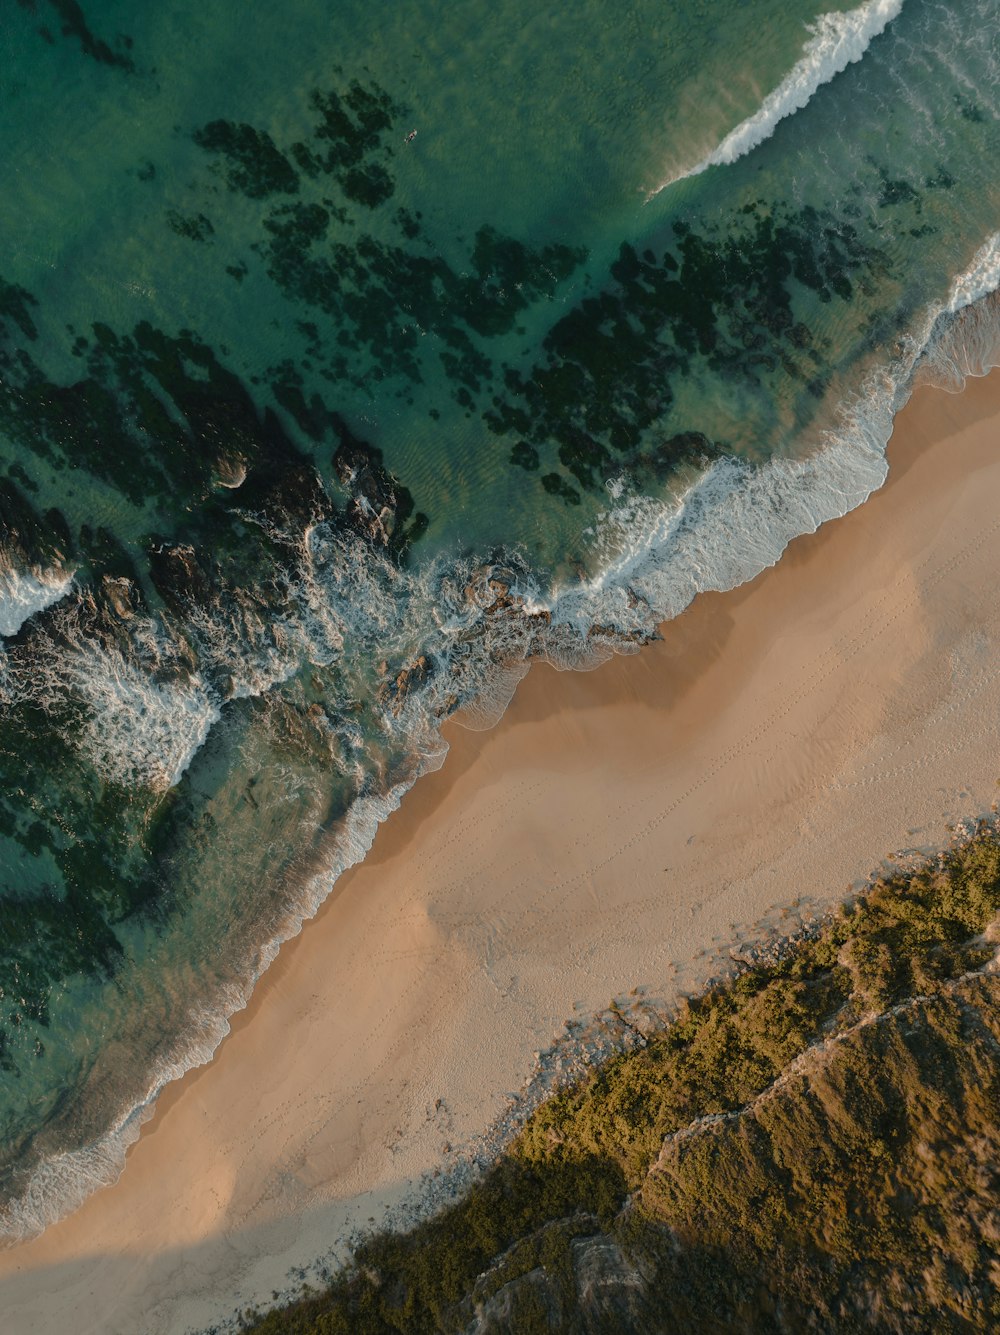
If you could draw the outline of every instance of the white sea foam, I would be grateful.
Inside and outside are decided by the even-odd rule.
[[[229,1017],[248,1003],[252,982],[245,987],[227,987],[213,1006],[191,1006],[184,1032],[178,1035],[153,1072],[146,1073],[147,1083],[142,1093],[115,1117],[107,1132],[89,1145],[45,1157],[34,1167],[17,1196],[0,1205],[0,1239],[7,1243],[28,1240],[79,1207],[93,1191],[116,1182],[124,1169],[127,1150],[138,1138],[143,1124],[152,1116],[157,1095],[169,1083],[211,1060],[220,1042],[230,1032]]]
[[[187,680],[159,683],[147,672],[115,651],[98,650],[83,654],[68,670],[74,674],[88,710],[84,745],[95,770],[111,781],[128,785],[141,785],[163,791],[176,785],[221,713],[200,676],[194,675]]]
[[[1000,363],[1000,267],[1000,233],[994,233],[982,246],[967,269],[952,284],[948,300],[930,331],[918,371],[920,382],[959,392],[969,376],[982,376]]]
[[[601,575],[559,592],[552,604],[553,623],[584,633],[593,622],[611,620],[619,629],[642,631],[679,614],[699,592],[728,590],[751,579],[779,559],[790,540],[856,508],[884,482],[888,470],[885,453],[896,413],[909,396],[916,373],[958,389],[968,374],[981,375],[1000,362],[1000,233],[990,236],[951,285],[946,301],[929,305],[893,364],[871,375],[854,401],[843,407],[838,425],[827,432],[820,448],[803,459],[773,459],[756,467],[731,458],[717,461],[680,496],[668,501],[632,495],[615,486],[612,504],[594,525],[592,544]]]
[[[985,375],[1000,363],[1000,293],[995,292],[939,321],[917,373],[921,382],[956,392],[962,389],[967,378]]]
[[[115,1182],[123,1171],[127,1149],[138,1137],[142,1124],[152,1112],[151,1106],[142,1106],[129,1116],[123,1126],[115,1128],[91,1146],[50,1156],[39,1164],[18,1196],[0,1207],[0,1238],[9,1243],[27,1240],[75,1210],[96,1190]]]
[[[887,469],[884,452],[896,402],[895,386],[891,380],[874,384],[823,449],[802,460],[777,459],[755,467],[730,458],[717,461],[679,498],[670,502],[634,497],[605,515],[599,533],[607,548],[617,547],[616,556],[599,579],[586,586],[565,590],[556,601],[552,619],[582,629],[594,619],[595,603],[599,601],[617,626],[641,632],[680,613],[699,592],[728,590],[751,579],[779,559],[789,541],[858,506],[884,482]]]
[[[196,645],[203,673],[216,683],[219,695],[228,699],[250,698],[261,695],[292,676],[302,661],[302,637],[300,629],[287,609],[277,614],[270,614],[258,603],[234,600],[211,608],[195,607],[189,613],[186,630]]]
[[[73,574],[58,568],[50,570],[18,571],[12,567],[0,571],[0,636],[6,637],[13,636],[30,617],[50,606],[65,596],[72,586]]]
[[[162,792],[176,784],[220,715],[218,699],[199,673],[190,669],[178,655],[178,648],[162,625],[151,619],[135,619],[119,643],[91,634],[86,601],[68,610],[34,647],[26,665],[19,665],[8,693],[14,700],[29,698],[45,709],[73,704],[82,712],[77,740],[96,771],[106,780],[128,786],[143,785]]]
[[[650,198],[677,180],[696,175],[714,165],[727,165],[742,157],[771,136],[780,121],[805,107],[818,89],[842,72],[849,64],[860,60],[874,37],[878,36],[901,11],[904,0],[868,0],[855,10],[822,14],[807,30],[812,34],[803,47],[801,58],[783,80],[764,100],[758,109],[727,135],[716,148],[692,168],[673,176],[651,192]]]
[[[992,293],[1000,286],[1000,232],[992,234],[979,249],[969,267],[953,281],[945,312],[949,314],[955,314]]]

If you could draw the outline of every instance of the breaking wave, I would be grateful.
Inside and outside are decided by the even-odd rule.
[[[197,674],[183,682],[157,683],[119,652],[83,651],[70,667],[78,686],[90,709],[84,743],[96,771],[113,782],[126,785],[143,784],[158,792],[175,786],[221,714]]]
[[[30,571],[20,571],[12,567],[0,571],[0,637],[13,637],[28,619],[59,601],[71,590],[74,575],[61,569]]]
[[[651,192],[650,198],[678,180],[697,175],[712,166],[731,164],[769,138],[780,121],[805,107],[818,89],[841,73],[849,64],[860,60],[874,37],[878,36],[901,11],[904,0],[869,0],[854,10],[823,14],[807,29],[812,34],[804,46],[801,59],[754,113],[729,133],[715,149],[691,169],[670,178]]]
[[[967,377],[981,377],[1000,364],[1000,282],[1000,233],[995,233],[981,247],[970,266],[953,285],[949,300],[929,339],[917,373],[920,382],[955,392],[962,390]]]
[[[970,266],[953,282],[948,302],[945,310],[947,314],[956,314],[995,291],[1000,285],[1000,232],[991,235],[978,250]]]
[[[952,284],[946,301],[931,306],[892,364],[871,375],[856,398],[842,408],[838,426],[826,432],[819,450],[801,459],[774,459],[757,466],[729,456],[714,463],[672,502],[630,495],[620,482],[614,488],[619,498],[596,523],[592,542],[602,555],[602,573],[589,583],[566,590],[553,604],[553,623],[568,622],[581,630],[598,618],[637,631],[650,614],[659,622],[677,616],[699,592],[729,590],[751,579],[779,559],[790,540],[856,508],[883,483],[889,469],[884,455],[895,415],[907,400],[915,383],[929,381],[959,391],[968,375],[983,375],[1000,361],[1000,233],[991,235]]]

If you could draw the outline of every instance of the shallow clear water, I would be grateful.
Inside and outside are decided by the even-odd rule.
[[[633,647],[702,588],[733,586],[778,558],[788,538],[856,505],[882,480],[890,419],[922,357],[963,336],[955,318],[998,284],[998,0],[870,0],[864,5],[721,0],[577,6],[548,16],[524,0],[454,6],[293,3],[260,13],[235,3],[129,6],[109,0],[18,0],[3,11],[0,251],[0,692],[0,1189],[9,1233],[39,1228],[113,1173],[156,1088],[210,1052],[279,942],[299,927],[421,770],[441,760],[437,722],[461,702],[485,724],[498,716],[531,655],[582,665]]]

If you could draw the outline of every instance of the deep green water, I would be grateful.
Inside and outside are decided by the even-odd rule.
[[[866,6],[733,0],[581,5],[547,15],[525,0],[460,5],[289,4],[251,12],[242,4],[132,6],[105,0],[9,0],[2,13],[0,200],[0,689],[0,1189],[11,1234],[41,1227],[114,1172],[149,1100],[164,1081],[209,1055],[256,977],[423,768],[441,760],[437,721],[461,702],[495,719],[531,654],[581,666],[639,639],[703,588],[733,586],[778,557],[788,538],[856,505],[884,478],[883,444],[915,365],[999,279],[997,0],[870,0]],[[790,76],[789,115],[748,135],[749,152],[696,170]],[[859,57],[825,82],[838,41]]]

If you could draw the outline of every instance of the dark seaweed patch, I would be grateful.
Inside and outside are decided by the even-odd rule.
[[[503,278],[476,265],[475,274],[462,278],[442,258],[362,236],[354,247],[341,243],[321,246],[316,224],[321,216],[313,210],[284,211],[263,221],[271,239],[257,248],[266,262],[268,274],[290,299],[318,308],[335,321],[339,346],[354,351],[364,347],[376,361],[376,373],[421,379],[417,350],[422,331],[436,333],[445,346],[438,352],[450,376],[473,390],[491,373],[490,360],[476,348],[462,324],[483,336],[509,331],[517,311],[542,295],[542,285],[551,290],[558,281],[547,268],[534,279],[527,272],[521,288],[504,290]],[[557,271],[563,272],[581,257],[576,253],[567,260],[566,248],[548,248],[559,253],[548,257]],[[339,378],[351,374],[345,361],[331,364]]]
[[[238,124],[219,119],[192,133],[193,141],[206,151],[220,155],[224,163],[223,172],[230,189],[253,199],[260,199],[276,193],[295,194],[299,188],[298,176],[285,156],[275,145],[269,134],[244,123]]]
[[[8,473],[10,478],[31,492],[36,492],[39,490],[38,483],[33,479],[30,476],[19,462],[15,461],[9,466]]]
[[[264,130],[217,120],[193,134],[200,146],[223,155],[228,183],[253,199],[266,199],[279,191],[299,194],[302,199],[272,207],[260,217],[261,239],[253,245],[271,279],[294,305],[311,307],[327,316],[334,328],[310,337],[310,356],[323,363],[322,374],[332,381],[348,379],[355,384],[401,377],[419,383],[427,333],[455,387],[454,398],[468,410],[494,372],[490,360],[472,339],[505,335],[514,328],[518,314],[537,301],[548,299],[585,257],[584,251],[555,243],[535,249],[486,225],[476,233],[468,259],[458,270],[425,244],[419,215],[400,208],[392,219],[400,241],[378,239],[359,230],[348,208],[355,203],[374,210],[391,198],[396,187],[388,166],[394,152],[387,139],[403,110],[378,84],[361,85],[356,79],[343,91],[313,92],[309,102],[317,117],[310,137],[281,150]],[[226,269],[239,282],[247,271],[243,262]],[[359,352],[368,353],[366,369],[359,369]],[[276,367],[268,378],[281,379]]]
[[[0,869],[4,886],[0,902],[0,1044],[3,1068],[11,1075],[45,1054],[39,1031],[47,1026],[50,989],[76,974],[112,975],[123,955],[115,927],[139,908],[151,906],[158,888],[156,849],[160,823],[151,808],[136,845],[131,821],[123,819],[122,808],[143,801],[84,778],[63,732],[72,735],[72,716],[55,719],[27,706],[5,717],[0,742]],[[17,857],[18,845],[29,859],[46,849],[56,875],[25,893]],[[30,636],[21,636],[10,652],[30,661]]]
[[[511,453],[511,463],[530,471],[535,471],[539,467],[540,457],[536,448],[521,439],[513,447]]]
[[[214,233],[214,227],[208,218],[200,213],[186,217],[171,209],[167,216],[168,225],[176,234],[198,242],[207,241]]]
[[[37,329],[30,313],[30,308],[37,307],[37,301],[28,291],[17,285],[9,283],[0,278],[0,326],[10,319],[27,339],[33,341],[37,340]]]
[[[263,220],[263,226],[276,240],[273,244],[292,242],[299,247],[307,248],[326,232],[330,219],[329,210],[317,203],[306,204],[297,203],[280,207]]]
[[[614,466],[653,471],[658,477],[695,459],[712,457],[718,447],[704,437],[685,430],[650,449],[641,445],[651,427],[663,421],[673,401],[672,380],[701,364],[720,377],[754,382],[777,367],[806,384],[813,382],[821,351],[811,330],[794,314],[797,287],[809,288],[821,301],[850,301],[856,284],[866,291],[889,268],[885,254],[861,240],[853,224],[814,209],[765,211],[760,204],[749,204],[729,226],[697,233],[683,220],[673,223],[673,242],[659,257],[623,244],[604,291],[588,297],[555,324],[543,342],[544,358],[524,373],[508,366],[504,375],[505,395],[497,395],[485,419],[494,433],[519,437],[510,462],[533,470],[542,451],[555,445],[560,462],[584,488],[600,485]],[[569,497],[551,471],[540,479],[548,491]]]
[[[367,157],[378,151],[391,155],[391,150],[383,146],[383,137],[392,127],[404,108],[395,103],[387,92],[374,83],[364,86],[354,79],[343,96],[335,90],[324,92],[314,91],[309,103],[319,116],[313,132],[314,144],[296,143],[291,150],[301,169],[309,176],[328,175],[340,176],[344,171],[355,168]]]
[[[543,487],[549,494],[560,497],[569,504],[578,505],[581,499],[579,493],[561,474],[553,472],[542,476],[540,480]]]
[[[369,159],[391,157],[391,150],[381,140],[400,110],[385,91],[374,84],[365,87],[353,80],[344,96],[335,91],[313,93],[310,102],[318,117],[310,142],[295,142],[286,153],[278,148],[268,133],[245,123],[216,120],[193,132],[194,142],[207,151],[221,155],[224,165],[223,171],[230,188],[256,200],[278,193],[297,194],[301,186],[295,165],[307,178],[334,177],[347,199],[375,209],[392,195],[395,185],[383,164]]]
[[[369,208],[374,209],[391,197],[395,188],[392,180],[385,168],[378,164],[369,164],[363,167],[355,167],[346,172],[342,179],[342,189],[348,198]]]
[[[925,178],[925,186],[929,189],[949,189],[953,188],[956,182],[954,177],[943,164],[939,164],[934,175]]]
[[[130,56],[120,51],[115,51],[103,40],[95,36],[88,24],[83,10],[77,0],[48,0],[60,18],[62,36],[76,38],[84,54],[103,64],[134,72],[134,64]],[[126,37],[119,37],[118,42],[127,49],[131,49],[132,41]]]
[[[8,435],[32,451],[54,461],[84,467],[118,489],[137,506],[151,497],[188,504],[209,487],[214,464],[221,454],[251,450],[258,428],[258,413],[246,389],[205,344],[186,331],[173,338],[143,322],[129,335],[119,335],[104,324],[94,325],[92,342],[75,343],[74,350],[85,357],[87,374],[72,384],[51,383],[24,348],[15,348],[9,336],[0,345],[0,368],[5,372],[0,392],[0,422]],[[6,302],[6,312],[32,337],[27,294],[20,292]]]
[[[979,105],[955,92],[954,101],[962,118],[972,123],[979,124],[985,123],[987,118]]]
[[[407,210],[402,208],[397,211],[395,220],[402,233],[408,240],[412,240],[420,235],[420,213],[412,214]]]
[[[878,169],[881,185],[878,197],[878,207],[885,208],[905,204],[913,207],[915,212],[919,214],[921,210],[921,202],[920,193],[908,182],[902,179],[892,179],[883,169]]]
[[[439,255],[361,235],[354,245],[325,241],[322,210],[313,205],[284,207],[262,220],[270,240],[255,247],[264,260],[268,274],[290,300],[319,309],[334,321],[338,346],[353,351],[364,349],[374,358],[377,377],[400,376],[421,381],[419,345],[423,333],[438,335],[438,355],[450,378],[468,391],[477,392],[492,375],[492,363],[469,335],[490,338],[511,332],[518,314],[533,303],[551,297],[559,285],[585,257],[584,251],[556,244],[534,250],[487,227],[478,231],[465,275],[459,273]],[[346,359],[332,360],[331,369],[338,378],[356,378]],[[413,242],[416,221],[405,215],[406,238]]]
[[[171,336],[143,321],[128,335],[95,323],[89,341],[67,329],[73,350],[85,361],[86,374],[70,385],[47,379],[28,351],[37,334],[31,314],[35,299],[25,290],[6,283],[0,289],[0,424],[9,436],[58,466],[84,467],[138,506],[154,498],[164,515],[181,516],[188,542],[203,545],[236,565],[220,584],[252,584],[276,558],[259,531],[248,547],[245,530],[233,517],[242,507],[264,512],[272,529],[298,532],[316,517],[337,518],[310,463],[271,410],[261,410],[242,381],[190,330]],[[289,361],[274,371],[272,386],[277,402],[289,412],[304,436],[319,448],[327,441],[336,442],[335,469],[349,447],[354,473],[365,476],[371,495],[353,494],[341,519],[400,555],[427,521],[416,522],[412,497],[382,466],[378,452],[350,434],[343,420],[314,393],[306,400],[299,371]],[[40,527],[30,519],[30,507],[11,481],[0,495],[0,520],[6,519],[9,542]],[[105,575],[143,584],[143,573],[96,553],[92,535],[83,534],[78,544],[96,579]],[[318,232],[326,225],[324,210],[295,205],[295,225]],[[215,478],[241,469],[246,478],[236,493],[217,494]],[[361,520],[370,501],[379,520],[377,527]],[[161,588],[153,572],[152,581],[167,602],[174,596]]]

